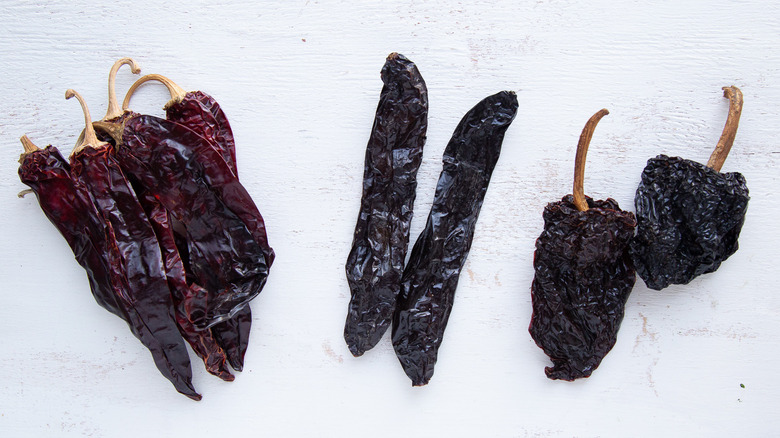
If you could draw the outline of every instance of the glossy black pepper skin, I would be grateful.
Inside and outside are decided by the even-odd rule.
[[[404,370],[416,387],[427,384],[433,374],[438,352],[452,307],[459,276],[470,249],[478,216],[494,168],[499,157],[505,132],[515,117],[518,107],[517,96],[512,92],[502,91],[481,101],[465,115],[458,125],[443,154],[443,169],[438,182],[432,206],[425,228],[415,243],[403,274],[400,293],[394,315],[392,338],[396,354]]]
[[[590,376],[614,345],[623,316],[625,304],[635,283],[635,273],[629,253],[629,243],[636,225],[633,213],[621,211],[615,200],[596,201],[586,197],[589,209],[580,212],[574,204],[572,195],[568,195],[560,201],[548,204],[544,211],[544,230],[537,240],[534,261],[535,276],[532,285],[532,299],[533,313],[529,330],[534,341],[552,360],[554,366],[545,368],[546,377],[553,379],[573,380]]]
[[[631,244],[631,251],[637,271],[650,289],[660,290],[672,284],[687,284],[699,275],[713,272],[738,249],[738,238],[745,219],[749,195],[744,176],[739,173],[722,173],[696,162],[677,157],[659,156],[649,160],[643,171],[635,199],[637,219],[637,233]]]
[[[346,263],[346,274],[351,293],[344,333],[345,340],[353,356],[359,356],[376,345],[390,326],[398,294],[400,290],[404,263],[408,247],[410,225],[417,186],[416,175],[420,165],[427,131],[428,97],[425,83],[415,64],[400,54],[393,53],[388,58],[380,74],[384,83],[366,151],[362,199],[352,247]]]

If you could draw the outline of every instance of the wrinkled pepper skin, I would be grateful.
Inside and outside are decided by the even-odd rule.
[[[217,147],[224,160],[231,168],[237,177],[237,172],[235,142],[231,127],[226,116],[220,106],[213,97],[201,91],[192,91],[185,94],[181,100],[173,101],[166,105],[166,119],[184,125],[204,137],[212,141]]]
[[[55,147],[48,147],[23,155],[19,171],[20,180],[33,190],[44,213],[65,239],[72,250],[77,261],[86,270],[93,296],[100,306],[123,319],[125,317],[118,307],[111,282],[111,276],[103,249],[105,245],[105,237],[103,231],[102,220],[88,193],[76,188],[70,174],[70,166]]]
[[[155,197],[150,194],[131,177],[130,181],[140,204],[144,210],[157,237],[163,259],[166,276],[170,289],[174,306],[176,322],[183,338],[191,347],[198,357],[202,359],[208,372],[226,381],[233,381],[234,377],[227,369],[225,365],[227,358],[226,353],[216,340],[211,330],[198,330],[186,314],[186,304],[192,297],[203,293],[197,284],[187,284],[186,275],[179,251],[175,244],[170,216]],[[121,116],[108,120],[109,122],[120,123],[125,120],[140,115],[131,111],[125,111]],[[98,139],[105,142],[114,143],[114,139],[102,132],[97,132]]]
[[[631,252],[638,273],[650,289],[660,290],[672,284],[687,284],[700,275],[713,272],[738,249],[738,238],[745,219],[749,195],[745,179],[740,173],[722,173],[696,162],[676,157],[661,155],[649,160],[642,174],[635,198],[635,205],[638,223],[636,236],[631,244]]]
[[[166,279],[162,258],[157,238],[126,176],[114,158],[111,146],[107,145],[98,148],[86,147],[71,157],[71,165],[74,181],[88,191],[104,222],[107,246],[106,251],[117,302],[134,335],[149,349],[159,370],[174,386],[179,392],[195,400],[200,400],[201,396],[193,388],[189,356],[175,321],[171,292]]]
[[[488,97],[471,109],[461,120],[445,150],[443,158],[443,169],[438,182],[432,206],[425,228],[415,243],[403,275],[401,291],[394,316],[392,338],[397,357],[415,387],[428,383],[433,374],[438,352],[452,307],[459,276],[470,249],[477,219],[494,168],[499,157],[505,132],[515,117],[518,107],[517,97],[514,93],[504,91]]]
[[[175,319],[182,336],[189,344],[198,357],[202,359],[208,372],[226,381],[233,381],[234,377],[226,367],[227,355],[218,342],[210,329],[198,330],[188,317],[186,311],[186,304],[191,297],[206,294],[197,284],[188,284],[186,280],[186,272],[178,249],[175,243],[175,239],[169,220],[169,214],[154,196],[142,189],[136,189],[136,194],[148,218],[158,240],[164,264],[164,269],[171,294],[175,312]]]
[[[205,138],[210,140],[237,178],[238,177],[234,136],[228,120],[220,106],[213,97],[201,91],[188,92],[179,100],[173,100],[166,105],[166,119],[183,125]],[[230,365],[237,371],[242,371],[251,328],[252,318],[250,306],[248,305],[237,312],[235,316],[211,327],[212,331],[217,342],[225,351]],[[267,259],[266,262],[270,268],[273,259]]]
[[[345,340],[353,356],[359,356],[376,345],[390,326],[400,286],[409,240],[409,230],[417,186],[416,175],[421,163],[427,128],[428,98],[426,85],[415,64],[400,54],[393,53],[388,58],[381,72],[383,86],[366,152],[361,205],[351,250],[346,263],[346,274],[351,293],[344,333]]]
[[[182,125],[152,116],[139,116],[125,120],[122,129],[122,141],[117,149],[117,157],[123,168],[133,175],[143,187],[156,197],[171,215],[185,226],[189,248],[189,264],[193,276],[203,282],[202,287],[209,293],[196,297],[187,304],[191,320],[200,329],[208,328],[233,316],[261,291],[267,278],[269,266],[275,255],[268,245],[264,222],[254,202],[227,165],[211,142]]]
[[[615,344],[619,327],[624,315],[625,304],[634,285],[636,276],[629,253],[629,243],[637,223],[633,213],[621,211],[615,200],[596,201],[586,197],[589,209],[580,212],[574,204],[572,195],[568,195],[560,201],[548,204],[544,210],[544,230],[536,242],[534,261],[535,276],[532,285],[532,303],[533,311],[529,331],[536,344],[551,358],[554,366],[544,368],[549,379],[573,380],[590,376]]]

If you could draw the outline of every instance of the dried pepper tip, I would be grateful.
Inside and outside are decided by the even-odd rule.
[[[601,109],[588,120],[581,134],[577,148],[575,160],[575,165],[573,189],[573,202],[579,211],[588,211],[588,204],[585,198],[583,186],[584,186],[584,172],[586,157],[589,145],[596,127],[601,118],[610,113],[607,109]]]
[[[84,137],[83,141],[77,143],[70,156],[74,155],[86,147],[96,148],[105,145],[105,142],[100,142],[97,137],[94,129],[92,125],[91,116],[85,101],[79,93],[72,89],[68,89],[65,95],[66,99],[70,99],[76,97],[80,104],[85,118],[85,124]]]
[[[122,107],[123,110],[128,110],[130,100],[139,86],[149,81],[157,81],[166,86],[170,94],[171,98],[164,106],[164,110],[170,106],[181,101],[187,93],[187,92],[167,77],[157,74],[148,74],[139,79],[130,87],[125,96]]]
[[[107,112],[102,121],[104,121],[116,118],[122,115],[123,111],[117,100],[115,87],[116,77],[118,71],[122,65],[129,65],[133,74],[139,74],[142,70],[132,58],[125,57],[116,61],[110,69],[108,81],[108,92],[109,100]]]
[[[740,89],[734,86],[723,87],[724,93],[724,97],[730,99],[730,104],[728,116],[721,136],[716,147],[708,161],[707,166],[719,172],[729,153],[734,141],[738,127],[743,105],[743,95]]]

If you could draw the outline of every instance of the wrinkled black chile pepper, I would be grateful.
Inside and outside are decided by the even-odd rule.
[[[344,333],[345,340],[353,356],[359,356],[376,345],[390,325],[400,287],[409,238],[409,228],[412,217],[416,190],[416,175],[421,163],[427,128],[428,98],[426,85],[415,64],[400,54],[394,53],[388,57],[380,75],[384,83],[366,152],[362,199],[351,251],[346,262],[346,273],[351,293]]]
[[[615,200],[595,201],[586,197],[589,209],[581,212],[575,207],[572,195],[568,195],[560,201],[548,204],[544,211],[544,230],[537,240],[534,261],[535,276],[532,285],[532,299],[533,313],[529,330],[535,342],[553,360],[553,366],[545,368],[547,378],[571,380],[590,376],[616,342],[617,332],[624,315],[624,307],[635,282],[635,275],[628,248],[636,223],[633,213],[621,211]]]
[[[721,263],[738,249],[738,239],[744,220],[749,198],[745,178],[739,173],[722,173],[699,163],[677,157],[659,156],[649,160],[643,171],[635,199],[637,219],[637,233],[631,245],[631,252],[637,271],[650,289],[660,290],[672,284],[687,284],[697,276],[717,270]]]
[[[518,107],[517,97],[514,93],[504,91],[488,97],[471,109],[461,120],[445,150],[443,158],[443,169],[438,182],[434,199],[425,229],[417,239],[402,278],[402,285],[393,321],[393,343],[398,359],[415,386],[425,385],[432,378],[438,351],[452,306],[460,272],[469,252],[478,216],[492,173],[499,156],[505,132],[515,117]]]

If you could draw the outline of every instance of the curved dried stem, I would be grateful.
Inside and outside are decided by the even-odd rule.
[[[132,96],[140,85],[152,80],[157,81],[165,85],[169,92],[172,99],[165,105],[166,109],[170,105],[181,101],[187,92],[167,77],[157,74],[148,74],[139,79],[130,87],[125,96],[122,107],[123,110],[129,110],[129,103]]]
[[[102,120],[103,121],[109,120],[121,116],[123,112],[122,108],[119,104],[117,99],[115,85],[117,72],[121,67],[123,65],[130,65],[132,73],[137,74],[141,73],[141,69],[133,59],[126,57],[118,60],[113,64],[109,73],[108,84],[108,97],[109,95],[108,108],[106,114]]]
[[[610,113],[607,109],[601,109],[588,120],[580,136],[575,159],[575,165],[573,191],[574,205],[581,211],[588,211],[588,206],[585,197],[583,188],[584,184],[584,171],[587,153],[589,145],[596,127],[601,118]]]
[[[721,136],[716,147],[708,161],[707,166],[717,171],[720,171],[730,151],[734,141],[738,127],[743,105],[743,94],[735,85],[728,87],[723,87],[724,92],[724,96],[730,100],[730,104],[728,116]]]
[[[72,156],[86,147],[91,147],[96,148],[106,144],[98,140],[95,131],[93,127],[90,113],[85,101],[81,95],[72,89],[68,89],[65,95],[66,99],[70,99],[76,97],[80,104],[85,118],[84,140],[75,146],[71,155]]]

